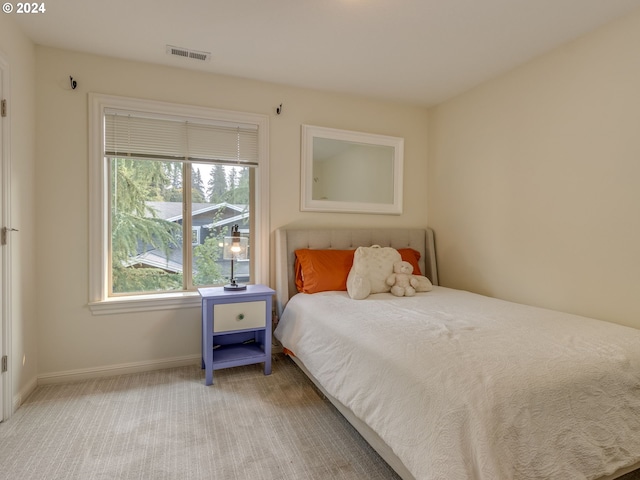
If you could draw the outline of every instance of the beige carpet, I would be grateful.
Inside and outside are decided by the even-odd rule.
[[[273,479],[312,480],[400,480],[397,476],[330,404],[318,394],[314,386],[288,358],[275,354],[272,375],[264,377],[261,364],[214,372],[215,386],[205,388],[203,371],[197,366],[100,379],[70,384],[39,386],[9,421],[0,424],[0,480],[92,479],[111,480],[124,479],[159,480],[164,479],[269,480]],[[640,472],[632,472],[620,480],[639,480]]]
[[[107,378],[62,385],[39,386],[9,421],[0,424],[0,478],[16,480],[75,479],[256,479],[368,479],[386,480],[399,478],[327,401],[320,396],[307,378],[288,358],[276,354],[271,376],[263,376],[261,364],[214,372],[215,386],[205,388],[203,371],[197,366]]]

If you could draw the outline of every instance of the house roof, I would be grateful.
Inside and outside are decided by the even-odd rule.
[[[168,258],[165,257],[163,252],[157,248],[140,254],[130,258],[126,265],[129,266],[141,264],[149,267],[153,267],[173,272],[182,272],[183,268],[181,250],[172,250]],[[179,262],[175,260],[179,258]]]
[[[174,222],[182,219],[182,214],[183,202],[174,202],[150,201],[146,204],[155,211],[158,218]],[[198,215],[223,208],[234,210],[239,214],[248,213],[247,205],[232,204],[225,202],[215,204],[207,203],[192,203],[192,216]]]

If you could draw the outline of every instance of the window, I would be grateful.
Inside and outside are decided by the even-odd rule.
[[[91,224],[90,235],[90,306],[94,314],[163,308],[184,305],[197,305],[200,297],[194,292],[198,286],[221,285],[229,280],[229,262],[223,258],[220,244],[233,225],[237,225],[248,241],[252,255],[238,263],[234,272],[240,281],[248,283],[268,283],[268,196],[267,135],[268,121],[266,116],[91,94],[90,173]]]
[[[197,226],[197,227],[192,226],[192,246],[197,246],[201,244],[201,227]]]

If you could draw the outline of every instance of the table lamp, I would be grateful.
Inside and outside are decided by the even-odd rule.
[[[231,235],[228,237],[224,237],[223,252],[223,259],[232,261],[231,262],[230,283],[224,286],[224,290],[229,290],[234,291],[243,290],[247,289],[246,285],[238,284],[234,275],[234,261],[239,258],[243,258],[246,254],[248,241],[246,237],[241,236],[238,230],[238,224],[232,226]]]

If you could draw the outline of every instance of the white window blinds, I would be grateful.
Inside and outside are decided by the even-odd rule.
[[[215,123],[206,120],[156,117],[142,115],[131,112],[105,109],[105,157],[116,158],[128,158],[217,163],[250,166],[258,166],[258,131],[256,125]]]

